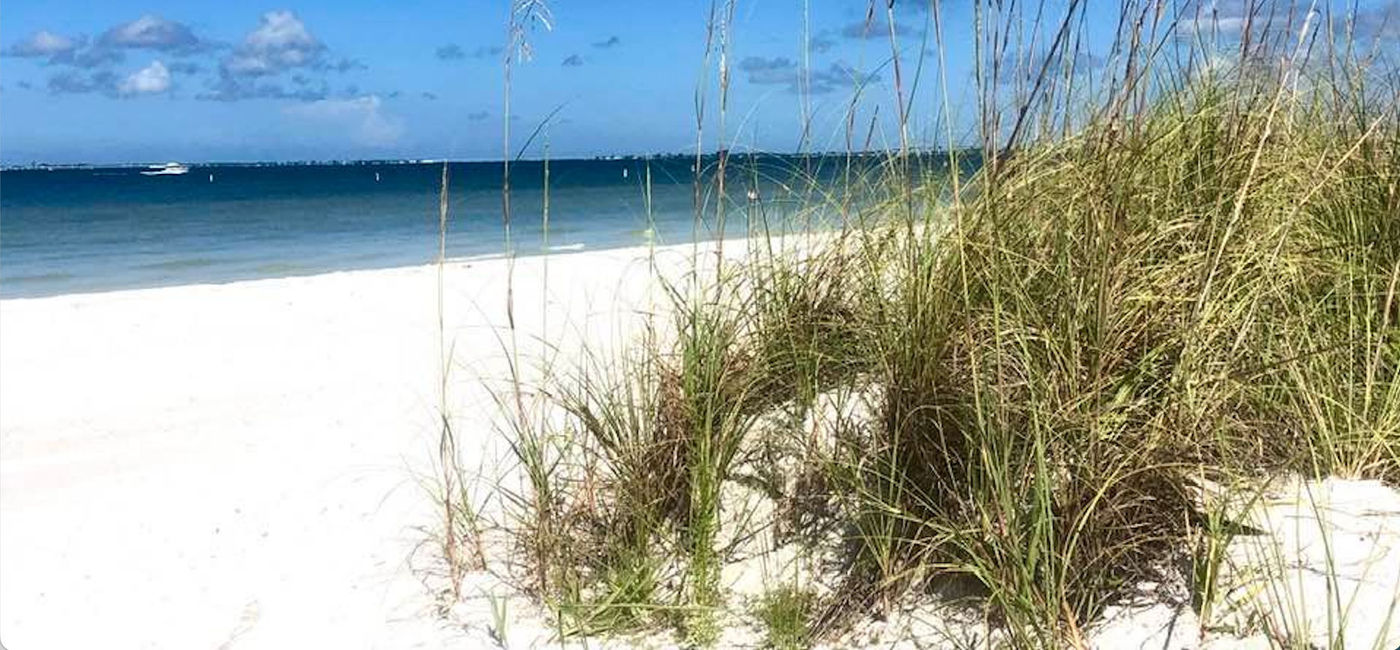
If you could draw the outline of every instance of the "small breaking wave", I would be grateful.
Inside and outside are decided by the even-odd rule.
[[[196,269],[224,264],[226,261],[208,257],[192,257],[138,265],[133,268],[140,270],[173,271]]]

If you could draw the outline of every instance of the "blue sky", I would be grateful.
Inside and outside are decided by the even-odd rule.
[[[233,161],[347,158],[421,158],[492,159],[501,157],[502,57],[508,0],[435,1],[425,0],[270,0],[270,4],[220,2],[11,0],[0,7],[0,159],[9,164],[32,162]],[[536,28],[529,37],[533,58],[516,68],[512,104],[517,143],[557,107],[547,140],[554,157],[689,151],[695,148],[695,91],[701,78],[709,0],[635,2],[559,0],[550,3],[552,29]],[[805,50],[811,58],[814,150],[843,147],[843,112],[850,102],[853,78],[866,80],[859,122],[868,126],[877,109],[875,145],[894,139],[889,41],[861,36],[867,0],[809,0],[810,46],[804,49],[802,0],[737,0],[732,39],[733,80],[726,129],[738,148],[793,150],[801,136],[799,97],[792,83]],[[969,0],[945,2],[952,106],[971,106]],[[933,113],[943,101],[929,60],[911,118],[916,141],[942,141]],[[922,1],[898,12],[906,69],[915,67],[928,14]],[[1119,3],[1099,1],[1084,25],[1090,42],[1109,42]],[[716,130],[712,74],[707,146],[712,149]],[[1365,11],[1393,10],[1396,0],[1368,0]],[[1217,8],[1226,18],[1240,0],[1220,0]],[[970,132],[970,118],[955,117],[959,132]]]

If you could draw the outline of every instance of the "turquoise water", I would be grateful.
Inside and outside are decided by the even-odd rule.
[[[144,176],[137,167],[0,171],[0,297],[11,298],[301,275],[340,270],[382,268],[427,263],[436,258],[441,164],[359,164],[349,165],[195,166],[181,176]],[[686,242],[718,235],[712,223],[695,224],[694,159],[673,157],[663,159],[579,160],[550,162],[548,240],[542,227],[543,164],[522,161],[512,166],[512,250],[519,255]],[[771,226],[793,216],[796,206],[813,203],[802,194],[844,178],[845,162],[830,158],[760,156],[729,166],[727,236],[744,234],[750,216]],[[502,165],[497,163],[451,163],[448,256],[456,258],[503,255],[507,251],[502,213]],[[702,161],[701,200],[713,220],[714,158]],[[650,213],[644,180],[651,167]]]

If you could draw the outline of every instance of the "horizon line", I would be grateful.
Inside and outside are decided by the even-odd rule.
[[[191,167],[232,166],[262,166],[361,165],[380,164],[403,165],[452,164],[493,164],[507,162],[501,158],[405,158],[284,159],[252,160],[216,160],[180,163]],[[69,169],[129,168],[165,164],[168,160],[147,160],[118,162],[53,162],[35,161],[20,163],[0,163],[0,170]],[[516,163],[646,160],[660,158],[694,158],[697,154],[686,152],[660,152],[647,154],[602,154],[591,156],[574,156],[547,158],[533,157],[516,157],[508,162]],[[786,157],[851,155],[856,156],[885,155],[899,155],[898,149],[882,149],[814,151],[810,152],[791,152],[760,150],[727,151],[731,156],[781,156]],[[980,152],[978,145],[953,148],[917,148],[906,152],[913,155],[944,154],[951,152]],[[719,156],[725,149],[698,154],[702,158]]]

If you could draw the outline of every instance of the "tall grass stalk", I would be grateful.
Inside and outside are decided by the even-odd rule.
[[[461,473],[448,406],[448,390],[451,362],[451,355],[446,342],[445,309],[445,274],[448,213],[449,168],[445,161],[442,166],[439,191],[438,252],[436,263],[436,302],[439,368],[439,412],[440,426],[437,462],[440,470],[439,498],[442,510],[442,550],[448,569],[449,588],[454,600],[460,598],[461,578],[466,567],[462,558],[458,535],[457,508],[458,479]]]

